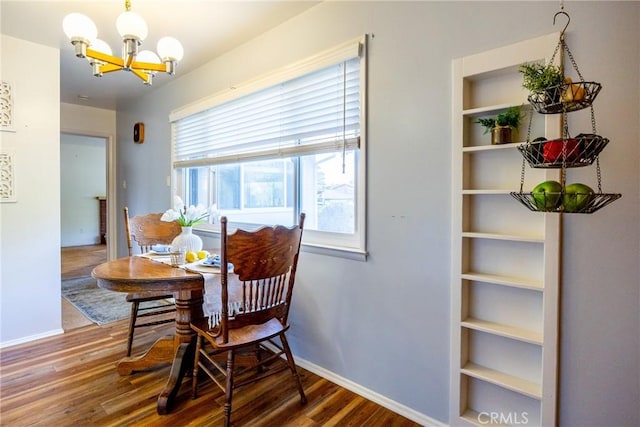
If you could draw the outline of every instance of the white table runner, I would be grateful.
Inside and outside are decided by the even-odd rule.
[[[175,267],[201,274],[204,280],[203,305],[203,314],[209,318],[209,327],[214,328],[219,324],[222,310],[221,293],[220,268],[216,267],[202,265],[202,260]],[[233,291],[233,289],[228,289],[229,293],[229,302],[228,304],[229,316],[233,316],[242,306],[241,295],[235,295],[238,293]],[[171,259],[169,255],[151,252],[137,255],[153,261],[171,265]]]

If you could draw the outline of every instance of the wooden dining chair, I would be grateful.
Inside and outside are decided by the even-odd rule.
[[[208,317],[192,320],[191,327],[197,336],[192,387],[192,397],[197,399],[197,388],[199,369],[204,372],[227,394],[224,409],[225,425],[230,426],[233,390],[241,386],[249,384],[288,368],[296,383],[302,404],[306,403],[306,398],[285,333],[289,328],[288,317],[294,285],[305,215],[302,213],[297,225],[289,228],[284,226],[263,227],[254,231],[237,230],[231,234],[227,234],[227,217],[221,217],[221,249],[220,260],[222,266],[233,265],[233,274],[226,268],[221,268],[220,279],[220,323],[212,325]],[[248,366],[236,366],[236,354],[250,354]],[[232,281],[238,288],[230,292],[229,283],[231,275],[237,275]],[[231,294],[240,295],[237,301],[231,301]],[[278,336],[280,343],[273,341]],[[231,313],[229,307],[236,307]]]
[[[129,217],[128,207],[124,207],[125,233],[126,233],[129,256],[133,256],[133,242],[135,241],[141,253],[149,252],[154,245],[168,245],[181,231],[181,227],[176,221],[168,222],[160,220],[162,213],[153,213]],[[129,322],[127,349],[127,356],[131,355],[132,345],[135,329],[168,323],[175,321],[175,315],[168,315],[176,312],[174,301],[167,301],[174,297],[170,294],[149,291],[151,292],[131,293],[127,294],[126,300],[131,303],[131,310]]]

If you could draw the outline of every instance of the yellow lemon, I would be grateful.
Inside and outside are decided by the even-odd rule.
[[[186,261],[190,263],[195,261],[198,259],[196,253],[192,251],[188,251],[186,254]]]
[[[201,260],[207,258],[209,254],[206,250],[202,250],[197,252],[197,258]]]
[[[585,97],[585,90],[582,84],[579,83],[573,84],[572,80],[569,76],[564,79],[565,83],[570,84],[563,93],[561,98],[563,102],[582,101]]]

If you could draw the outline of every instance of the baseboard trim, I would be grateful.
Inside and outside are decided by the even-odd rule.
[[[0,342],[0,348],[4,348],[13,346],[33,341],[49,337],[56,335],[63,334],[64,331],[61,327],[60,329],[56,329],[38,334],[28,336],[4,342]]]
[[[421,425],[431,427],[446,427],[447,425],[426,415],[388,398],[336,374],[297,356],[294,356],[297,365],[344,388],[380,405]]]

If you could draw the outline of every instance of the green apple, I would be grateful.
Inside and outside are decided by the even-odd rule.
[[[566,185],[562,199],[562,203],[566,212],[580,212],[586,208],[594,195],[594,190],[585,184],[577,183]]]
[[[560,183],[556,181],[551,180],[549,181],[545,181],[535,186],[532,192],[534,205],[540,210],[545,211],[549,211],[553,210],[559,205],[562,187]]]

